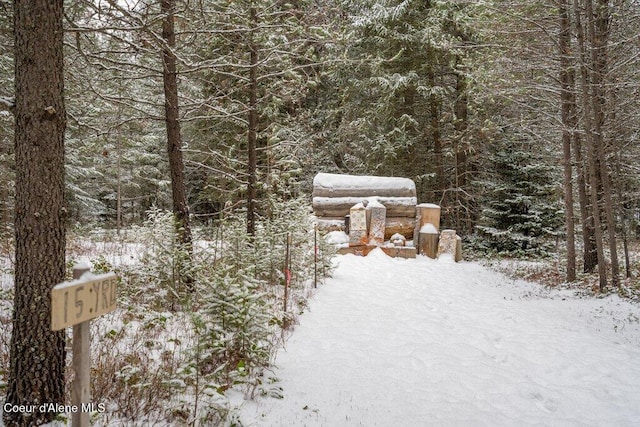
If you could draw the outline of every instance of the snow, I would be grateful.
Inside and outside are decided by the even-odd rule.
[[[314,177],[313,184],[314,188],[320,188],[329,190],[338,189],[352,189],[354,190],[372,188],[394,190],[407,190],[412,191],[415,195],[415,184],[411,179],[398,177],[361,176],[337,174],[325,173],[319,173]]]
[[[343,231],[332,231],[328,233],[327,233],[325,237],[326,242],[330,244],[336,245],[347,244],[349,243],[349,236]]]
[[[402,234],[398,233],[394,233],[390,238],[390,242],[401,242],[405,243],[406,241],[406,239]]]
[[[79,261],[74,264],[74,269],[85,270],[90,270],[91,268],[90,264],[84,261]]]
[[[426,208],[440,209],[440,206],[436,204],[428,203],[422,203],[418,205],[417,206],[417,207]]]
[[[421,233],[430,234],[438,234],[438,232],[436,228],[433,224],[429,223],[426,223],[421,227],[419,232]]]
[[[323,197],[317,196],[312,199],[313,206],[317,208],[324,208],[339,205],[354,205],[363,201],[364,198],[370,204],[373,198],[376,202],[385,206],[410,207],[415,208],[417,201],[417,197],[405,197],[383,196],[376,196],[366,197],[356,196],[334,197]]]
[[[320,285],[286,344],[277,356],[274,370],[266,374],[256,400],[244,400],[238,390],[227,391],[226,398],[238,408],[238,415],[243,426],[488,426],[536,425],[565,426],[640,426],[640,315],[640,307],[613,295],[605,298],[581,298],[569,289],[551,290],[522,281],[515,281],[476,263],[455,263],[452,257],[443,255],[436,261],[419,255],[416,259],[389,258],[378,248],[365,257],[349,255],[334,258],[339,265],[330,279]],[[158,347],[171,352],[175,343],[165,341]],[[345,233],[335,232],[330,236],[345,239]],[[119,330],[123,326],[113,322],[109,327]],[[50,426],[62,426],[63,422],[53,422]]]
[[[58,290],[62,290],[66,288],[70,288],[74,287],[80,283],[92,282],[97,281],[103,280],[108,278],[117,277],[115,273],[106,273],[97,275],[88,271],[83,273],[81,277],[77,279],[74,279],[60,283],[54,286],[54,289]],[[75,266],[81,265],[85,263],[80,263]]]
[[[377,248],[366,257],[347,255],[338,258],[339,265],[331,278],[312,298],[309,308],[277,357],[273,375],[280,381],[270,387],[281,387],[283,398],[261,397],[243,402],[238,412],[243,426],[416,426],[420,425],[475,426],[551,425],[558,426],[640,426],[640,340],[639,307],[617,297],[582,299],[566,291],[559,292],[521,281],[515,281],[475,263],[433,260],[420,256],[415,259],[391,259]]]
[[[370,197],[368,198],[367,199],[368,203],[367,204],[367,208],[384,208],[385,206],[380,202],[378,197]]]

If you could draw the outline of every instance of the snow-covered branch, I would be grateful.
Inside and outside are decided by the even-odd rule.
[[[0,111],[8,111],[13,113],[13,111],[15,107],[15,99],[13,98],[0,97]]]

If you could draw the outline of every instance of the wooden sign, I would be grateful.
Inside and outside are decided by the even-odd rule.
[[[52,290],[52,330],[58,330],[87,321],[116,309],[117,289],[117,277],[114,272],[98,275],[91,275],[86,279],[80,279],[62,283],[55,286]]]

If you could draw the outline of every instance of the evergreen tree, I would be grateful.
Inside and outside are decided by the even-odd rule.
[[[159,2],[141,3],[130,7],[117,3],[78,1],[69,6],[67,13],[67,73],[70,119],[68,137],[68,182],[71,208],[75,219],[106,220],[108,224],[121,225],[127,221],[144,219],[146,210],[153,205],[162,208],[172,206],[172,187],[167,151],[162,74],[162,29],[160,23],[162,16]]]
[[[534,255],[543,253],[550,238],[558,235],[558,231],[562,225],[562,208],[559,202],[559,189],[555,183],[554,171],[536,154],[535,143],[526,140],[514,142],[505,142],[491,157],[493,167],[491,177],[486,183],[486,199],[480,222],[477,228],[484,240],[484,246],[496,252],[517,255]]]
[[[203,100],[194,116],[198,117],[184,130],[194,142],[192,148],[193,164],[198,167],[193,171],[195,205],[201,213],[204,209],[220,212],[227,201],[234,207],[245,206],[247,211],[247,230],[253,234],[256,215],[268,213],[269,207],[265,201],[270,193],[279,192],[283,195],[296,192],[293,176],[297,175],[301,160],[306,154],[300,140],[306,137],[301,131],[300,118],[304,111],[315,78],[316,66],[314,53],[324,31],[321,25],[311,25],[318,13],[312,2],[300,1],[285,3],[246,0],[237,2],[213,1],[209,3],[211,13],[207,17],[209,30],[198,52],[199,60],[206,65],[194,76],[195,86],[200,88],[199,97]]]
[[[340,23],[346,27],[342,41],[344,52],[334,51],[340,58],[337,65],[324,71],[317,116],[323,119],[317,127],[323,138],[317,138],[315,150],[334,163],[328,167],[342,172],[351,173],[412,177],[415,181],[419,200],[443,204],[444,222],[447,226],[470,228],[474,220],[473,194],[474,166],[483,141],[475,136],[477,109],[472,109],[474,50],[468,48],[478,43],[470,23],[476,6],[449,1],[369,1],[365,2],[343,2],[351,18]]]

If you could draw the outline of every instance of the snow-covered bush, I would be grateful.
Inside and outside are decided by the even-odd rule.
[[[0,395],[3,395],[8,382],[9,371],[10,334],[11,336],[11,303],[13,300],[13,288],[5,290],[0,283]]]
[[[194,356],[207,391],[222,392],[235,384],[252,382],[255,376],[253,373],[269,365],[271,331],[269,325],[269,312],[265,310],[264,295],[259,290],[258,282],[235,269],[233,265],[225,265],[221,263],[216,268],[212,275],[200,282],[200,296],[202,303],[197,313],[193,314],[194,327],[197,332],[199,345],[194,349]]]
[[[330,272],[330,259],[333,253],[323,245],[319,254],[318,265],[314,266],[314,240],[308,216],[308,206],[304,200],[296,199],[286,202],[275,203],[269,208],[270,216],[259,219],[254,237],[247,236],[244,215],[234,216],[221,220],[216,229],[210,231],[220,238],[220,245],[207,252],[215,256],[197,262],[203,269],[198,269],[197,289],[199,310],[195,324],[203,333],[199,334],[200,345],[198,355],[202,373],[212,380],[217,390],[223,390],[237,383],[243,383],[253,388],[259,384],[258,373],[267,365],[282,331],[295,322],[296,316],[306,308],[306,297],[313,284],[314,270],[320,275]],[[288,245],[289,265],[285,265]],[[285,284],[288,288],[285,302]]]
[[[191,295],[186,290],[185,278],[194,276],[197,266],[196,259],[191,256],[189,249],[180,243],[176,230],[174,217],[171,212],[153,208],[148,213],[147,219],[141,227],[134,228],[130,234],[134,239],[142,244],[140,259],[140,263],[122,267],[125,284],[123,288],[127,294],[130,291],[137,292],[136,304],[143,304],[147,309],[151,308],[155,310],[179,310],[182,305],[186,304]],[[144,286],[145,292],[136,291],[140,286]],[[139,283],[130,286],[131,282]]]
[[[286,328],[295,323],[296,317],[306,308],[306,299],[313,285],[314,271],[318,271],[318,283],[331,271],[330,260],[333,254],[321,238],[316,239],[320,246],[317,269],[314,265],[314,236],[308,213],[308,200],[297,200],[275,203],[269,207],[269,215],[259,219],[253,239],[246,235],[246,223],[242,212],[222,219],[211,228],[196,228],[192,255],[178,243],[172,213],[153,209],[143,227],[127,230],[128,245],[138,245],[139,253],[128,263],[113,266],[111,257],[98,255],[89,259],[95,270],[116,270],[121,278],[118,310],[91,323],[97,343],[93,346],[95,367],[94,396],[111,405],[99,422],[115,422],[119,420],[154,423],[216,425],[229,416],[230,406],[224,392],[233,386],[250,393],[272,387],[264,383],[261,374],[268,366]],[[192,280],[192,289],[181,287],[181,280],[187,274]],[[290,265],[284,267],[289,234]],[[287,276],[289,281],[286,311],[284,299]]]

